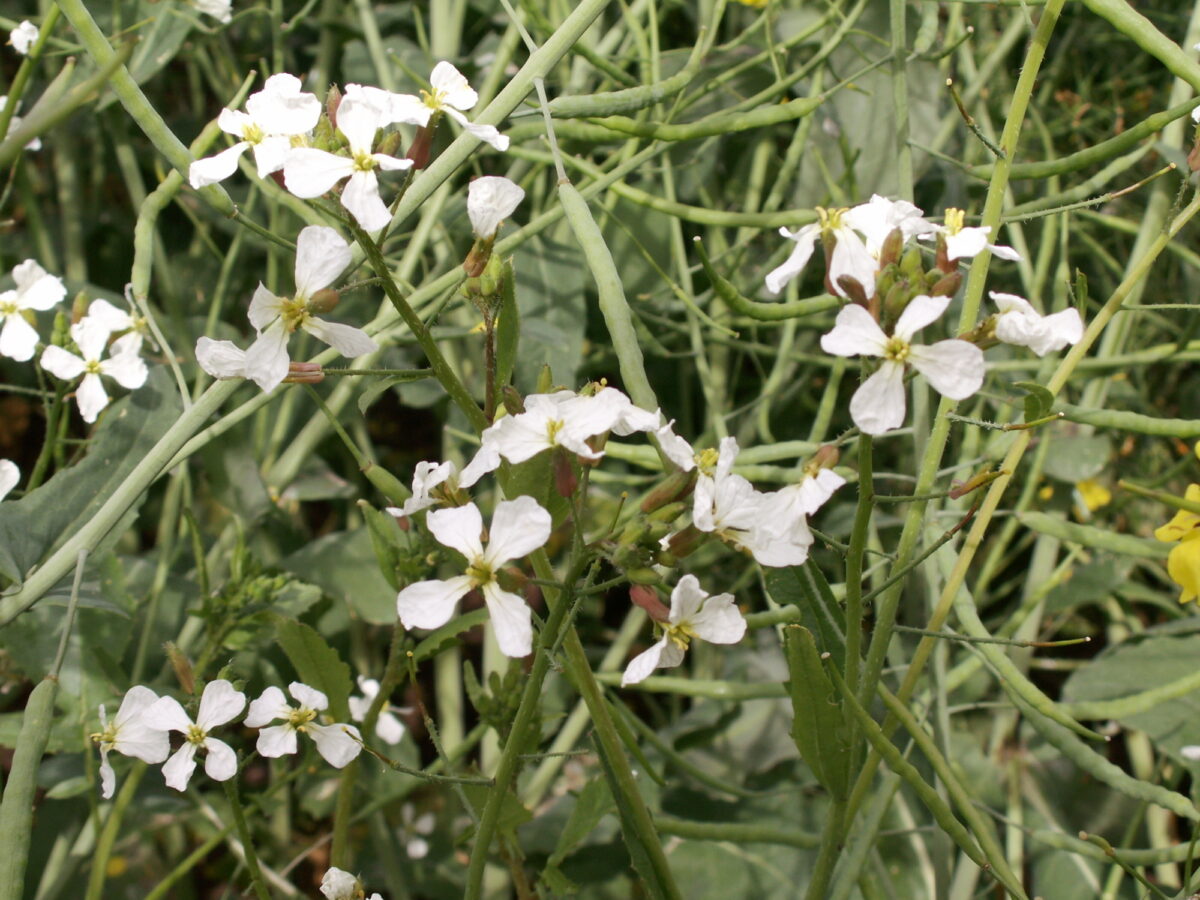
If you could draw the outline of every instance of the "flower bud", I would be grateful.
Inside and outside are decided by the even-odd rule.
[[[437,114],[426,125],[419,128],[409,149],[406,157],[414,162],[411,170],[416,171],[425,168],[428,164],[431,152],[433,134],[436,126]]]
[[[315,292],[309,300],[308,307],[310,311],[318,313],[329,313],[337,306],[340,301],[340,296],[337,290],[330,288],[325,288]]]
[[[839,461],[840,453],[836,446],[829,444],[824,444],[811,456],[805,468],[811,467],[815,469],[831,469],[835,467]]]
[[[378,144],[374,152],[395,157],[401,147],[402,135],[398,132],[393,132],[387,134]]]
[[[539,372],[535,393],[545,394],[550,392],[553,386],[553,377],[551,367],[545,363]]]
[[[168,658],[182,689],[188,694],[193,694],[195,689],[195,681],[192,667],[190,661],[180,648],[172,642],[166,642],[165,647]]]
[[[504,406],[510,415],[517,415],[525,412],[525,407],[521,395],[513,385],[505,385],[501,391]]]
[[[709,536],[697,529],[693,523],[671,537],[667,548],[668,552],[679,558],[687,557],[692,552]]]
[[[943,275],[933,283],[928,292],[930,296],[953,296],[958,290],[962,282],[962,273],[956,269],[955,270]],[[930,274],[936,274],[936,269],[935,272]]]
[[[490,298],[495,297],[498,301],[504,276],[504,264],[500,257],[490,253],[491,249],[490,242],[488,242],[488,248],[489,256],[480,278],[481,293]]]
[[[556,447],[552,459],[553,472],[556,492],[565,499],[573,495],[578,484],[578,479],[567,453],[560,447]]]
[[[923,269],[921,255],[919,249],[914,247],[904,254],[899,264],[901,272],[910,280],[915,281],[923,274]]]
[[[337,125],[337,112],[342,100],[342,94],[339,88],[335,85],[331,85],[327,93],[325,101],[325,113],[330,125],[335,129]]]
[[[629,589],[630,599],[633,604],[644,609],[653,621],[666,622],[669,618],[669,608],[661,601],[653,588],[643,584],[636,583]]]
[[[81,290],[75,297],[72,303],[71,310],[71,323],[77,323],[86,315],[89,302],[85,292]]]
[[[879,261],[881,268],[891,264],[899,262],[903,251],[904,241],[903,233],[899,228],[895,228],[886,237],[881,248]]]
[[[641,505],[641,510],[646,513],[651,513],[692,493],[698,474],[694,468],[691,472],[677,471],[666,479],[645,498]]]
[[[857,279],[847,275],[843,275],[838,278],[837,283],[841,290],[841,294],[845,296],[852,302],[864,307],[869,307],[869,300],[864,288]]]
[[[639,567],[625,570],[624,575],[635,585],[652,585],[661,583],[662,579],[654,569],[647,567]]]
[[[288,375],[284,377],[284,382],[291,383],[317,384],[324,380],[324,374],[321,365],[316,363],[301,362],[289,361]]]

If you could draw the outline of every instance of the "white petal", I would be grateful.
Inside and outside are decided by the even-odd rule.
[[[50,275],[34,260],[28,259],[12,269],[12,275],[17,286],[18,304],[22,309],[46,311],[62,301],[66,294],[65,286],[59,277]]]
[[[1006,245],[988,244],[987,247],[993,255],[1001,259],[1012,261],[1020,261],[1021,257],[1019,253],[1012,248]]]
[[[481,537],[483,528],[482,517],[475,503],[469,503],[464,506],[437,510],[427,515],[427,527],[439,542],[458,551],[470,561],[481,558],[484,554]]]
[[[430,848],[428,842],[419,837],[412,837],[406,843],[405,850],[410,859],[419,860],[427,856]]]
[[[764,279],[768,291],[773,294],[777,294],[804,269],[812,254],[820,231],[819,225],[813,224],[801,228],[794,233],[788,233],[785,229],[781,229],[782,234],[796,242],[796,246],[783,264],[772,271]]]
[[[237,773],[238,765],[235,751],[223,741],[209,737],[205,739],[204,744],[207,751],[205,762],[205,773],[215,781],[222,782],[234,777]]]
[[[289,686],[289,693],[305,708],[312,710],[321,711],[328,708],[329,702],[325,693],[299,682],[292,682]]]
[[[856,304],[849,304],[840,310],[836,319],[834,328],[820,338],[820,345],[825,352],[839,356],[867,355],[872,356],[882,356],[885,351],[888,338],[867,310]]]
[[[0,501],[16,486],[20,479],[20,475],[18,466],[10,460],[2,459],[0,462]]]
[[[437,503],[430,495],[431,491],[456,474],[456,467],[451,460],[439,464],[428,461],[421,461],[415,468],[412,486],[412,495],[395,514],[403,516],[410,515]],[[366,694],[365,682],[360,678],[360,685]],[[376,682],[374,690],[379,690]]]
[[[371,157],[382,171],[400,171],[409,169],[414,165],[414,161],[406,158],[398,158],[383,154],[375,153]]]
[[[737,607],[733,594],[723,593],[708,598],[699,612],[692,617],[691,622],[696,635],[709,643],[724,644],[737,643],[744,636],[747,626],[746,621]]]
[[[987,247],[987,238],[991,231],[991,227],[967,227],[962,229],[956,234],[946,234],[945,240],[948,259],[952,261],[961,258],[971,258],[977,255]]]
[[[286,717],[291,709],[282,690],[275,686],[268,686],[260,696],[249,704],[248,712],[243,724],[249,727],[260,728],[277,719]]]
[[[686,440],[674,433],[672,428],[674,420],[656,429],[655,435],[665,455],[685,473],[695,468],[695,450]]]
[[[474,107],[478,100],[478,95],[470,86],[468,80],[448,61],[439,61],[430,75],[430,83],[434,92],[440,95],[444,104],[459,110],[468,110]]]
[[[839,278],[846,276],[858,282],[868,296],[874,293],[875,278],[878,270],[878,263],[857,235],[847,227],[836,230],[836,241],[831,256],[828,274],[828,278],[836,293],[841,296],[848,296],[839,283]]]
[[[372,103],[346,96],[339,105],[336,115],[337,127],[347,139],[352,153],[370,153],[376,132],[382,125],[382,112]]]
[[[482,448],[492,448],[497,453],[513,463],[523,462],[556,445],[562,432],[558,432],[552,440],[550,433],[550,419],[541,411],[528,408],[525,413],[504,417],[484,431],[481,436]],[[589,456],[594,454],[588,449]]]
[[[295,148],[289,153],[283,168],[285,185],[292,194],[301,198],[315,198],[327,193],[342,179],[353,174],[355,170],[353,160],[313,148]]]
[[[251,95],[246,102],[246,109],[266,135],[292,135],[303,134],[314,128],[318,121],[322,110],[322,104],[314,94],[301,92],[301,81],[289,73],[278,73],[267,79],[262,90]]]
[[[263,178],[282,169],[286,162],[288,156],[293,148],[289,138],[282,136],[273,136],[265,138],[253,146],[253,153],[258,176]]]
[[[331,285],[351,262],[352,252],[347,242],[337,231],[329,227],[310,225],[301,230],[296,241],[297,246],[295,268],[296,296],[308,300],[314,293]]]
[[[931,297],[924,295],[918,295],[906,306],[897,322],[893,332],[895,336],[907,341],[918,331],[935,321],[942,316],[950,302],[950,297]]]
[[[115,773],[108,759],[108,753],[102,746],[100,750],[101,762],[99,768],[99,772],[101,784],[101,794],[102,798],[107,800],[113,797],[115,790]]]
[[[232,20],[231,5],[231,0],[193,0],[194,4],[199,11],[212,17],[224,24],[228,24]]]
[[[675,624],[690,620],[703,604],[708,594],[700,588],[698,580],[692,573],[682,576],[672,591],[669,618],[670,623]]]
[[[760,565],[770,567],[785,567],[804,564],[808,557],[808,552],[813,540],[811,533],[802,518],[792,523],[790,528],[782,532],[778,531],[774,525],[770,527],[756,527],[741,535],[739,543],[748,550]]]
[[[10,42],[16,52],[22,55],[27,55],[32,45],[38,36],[38,28],[28,21],[22,21],[10,33]]]
[[[526,657],[531,652],[532,642],[531,613],[528,606],[520,596],[500,589],[497,583],[493,581],[483,586],[483,593],[499,647],[504,655],[514,658]]]
[[[1001,313],[1014,312],[1024,316],[1037,316],[1038,314],[1034,307],[1024,298],[1014,294],[994,291],[989,291],[989,296],[996,304]]]
[[[1047,316],[1044,320],[1049,332],[1053,337],[1053,345],[1048,349],[1057,350],[1067,345],[1073,345],[1083,338],[1084,330],[1084,325],[1079,311],[1073,307]]]
[[[478,123],[462,122],[464,129],[479,140],[488,144],[498,151],[506,152],[511,142],[508,136],[501,134],[495,126]]]
[[[392,94],[390,105],[387,115],[389,123],[396,123],[409,124],[423,127],[427,125],[433,113],[433,109],[424,103],[422,99],[414,95],[402,94]]]
[[[99,375],[92,373],[84,376],[75,392],[75,397],[81,416],[85,422],[90,423],[94,422],[102,410],[108,405],[109,399]]]
[[[960,340],[953,339],[938,342],[929,346],[914,345],[910,351],[909,361],[930,383],[942,395],[955,400],[962,400],[978,391],[982,384],[985,373],[985,363],[982,351],[976,345]]]
[[[467,210],[475,235],[482,238],[492,237],[496,232],[501,222],[511,216],[526,194],[517,184],[506,178],[498,176],[484,176],[473,180],[468,186]]]
[[[197,160],[190,164],[188,171],[189,183],[195,190],[222,181],[230,176],[237,170],[240,157],[251,145],[245,141],[240,141],[229,148],[213,156]]]
[[[320,889],[323,895],[329,900],[352,900],[359,887],[358,879],[351,873],[336,867],[328,869],[323,877]]]
[[[878,371],[873,374],[857,390],[851,399],[850,412],[853,420],[862,432],[871,435],[880,435],[903,425],[906,408],[906,399],[903,381],[904,369],[902,365],[889,360],[884,362]]]
[[[110,334],[125,331],[134,327],[134,320],[128,312],[120,309],[104,299],[95,299],[89,305],[86,317],[99,323],[108,330]]]
[[[109,359],[101,362],[100,369],[103,374],[114,379],[122,386],[131,390],[142,386],[148,378],[148,368],[136,350],[129,350],[135,343],[139,348],[141,343],[140,335],[131,333],[120,339],[113,346],[114,353]]]
[[[69,334],[76,344],[83,359],[89,361],[98,361],[103,353],[109,337],[108,329],[101,322],[85,318],[70,327]]]
[[[225,108],[218,114],[217,123],[221,130],[239,139],[244,139],[247,131],[255,126],[254,118],[243,112]]]
[[[406,727],[401,720],[392,713],[384,711],[380,713],[376,725],[376,735],[382,740],[389,744],[396,744],[400,742],[406,732]]]
[[[453,577],[444,581],[423,581],[408,586],[399,592],[397,599],[398,614],[405,629],[422,628],[428,629],[440,627],[450,619],[458,602],[472,587],[471,579],[465,575]]]
[[[12,313],[4,316],[3,325],[0,329],[0,355],[22,362],[27,361],[33,357],[39,338],[37,330],[30,325],[20,313]],[[78,359],[60,348],[51,346],[46,348],[46,351],[54,350],[72,359]],[[47,352],[43,352],[42,367],[56,374],[45,362]],[[66,381],[76,376],[58,376]],[[58,354],[52,354],[52,359]]]
[[[341,199],[342,205],[353,215],[360,226],[367,232],[375,232],[386,226],[390,221],[390,215],[379,194],[378,181],[375,171],[355,171],[344,187]]]
[[[348,359],[354,359],[378,350],[380,346],[362,330],[349,325],[331,322],[315,317],[310,317],[303,325],[304,330],[331,346]]]
[[[162,771],[166,785],[180,792],[185,790],[196,767],[195,756],[196,748],[194,744],[185,742],[170,758],[163,766]]]
[[[275,295],[260,282],[253,295],[248,311],[248,319],[257,330],[261,331],[266,328],[280,316],[283,310],[284,299]]]
[[[151,727],[164,731],[172,730],[182,732],[186,732],[193,723],[189,716],[178,701],[171,697],[161,697],[143,712],[142,718],[144,723]]]
[[[496,445],[489,443],[484,443],[460,474],[459,481],[460,487],[467,488],[471,487],[484,475],[497,469],[501,463],[501,457]]]
[[[358,756],[362,749],[361,736],[353,725],[337,723],[330,725],[312,723],[307,726],[307,732],[314,741],[321,756],[331,765],[341,769]]]
[[[199,727],[206,731],[231,721],[241,714],[246,705],[246,699],[243,693],[236,690],[230,682],[224,679],[208,682],[202,694],[196,722]]]
[[[623,673],[621,683],[622,687],[641,682],[650,675],[658,666],[669,641],[669,637],[665,634],[662,639],[630,661]]]
[[[286,755],[292,755],[298,752],[298,743],[295,729],[289,724],[285,724],[261,728],[256,744],[256,751],[265,758],[276,758]]]
[[[502,501],[497,504],[492,520],[489,543],[485,555],[486,559],[494,566],[499,566],[508,561],[520,558],[543,546],[549,538],[552,528],[551,515],[530,496],[520,496],[510,501]]]
[[[40,364],[42,368],[64,381],[70,381],[82,374],[86,369],[86,362],[79,357],[58,346],[48,346],[44,350],[40,359]],[[9,322],[6,318],[6,327]]]
[[[195,352],[197,361],[203,371],[216,378],[233,378],[246,377],[246,353],[230,341],[215,341],[207,337],[200,337],[197,342]]]
[[[265,330],[248,349],[245,356],[245,374],[264,390],[269,392],[279,385],[288,374],[290,360],[287,349],[288,336],[280,319]]]

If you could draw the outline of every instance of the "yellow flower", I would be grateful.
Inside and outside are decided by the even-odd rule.
[[[1090,512],[1109,504],[1112,499],[1112,494],[1103,484],[1091,479],[1087,479],[1076,484],[1076,488],[1082,501]]]
[[[1200,530],[1193,529],[1182,540],[1179,545],[1172,549],[1168,558],[1168,574],[1182,589],[1179,603],[1187,603],[1196,599],[1200,592]]]
[[[1185,540],[1200,524],[1200,515],[1183,509],[1177,511],[1174,517],[1166,524],[1155,530],[1155,538],[1164,542],[1171,542]],[[1186,500],[1195,503],[1200,502],[1200,484],[1190,484],[1184,496]]]

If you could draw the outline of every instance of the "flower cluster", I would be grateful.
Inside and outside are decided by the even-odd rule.
[[[235,751],[224,741],[212,735],[214,730],[235,720],[246,707],[246,697],[227,680],[219,678],[205,685],[194,721],[175,698],[158,695],[146,686],[136,685],[128,690],[114,719],[108,722],[103,704],[99,711],[101,731],[90,736],[100,747],[102,797],[111,798],[115,788],[115,775],[107,756],[111,750],[154,764],[163,763],[164,782],[174,790],[185,790],[197,766],[197,754],[203,749],[205,773],[215,781],[227,781],[237,773],[238,763]],[[295,681],[288,688],[297,705],[289,705],[281,689],[269,686],[250,706],[243,725],[260,729],[256,747],[261,756],[272,758],[298,752],[298,733],[309,735],[320,755],[334,767],[343,767],[360,754],[362,743],[358,729],[347,723],[320,723],[320,714],[329,707],[326,694]],[[173,731],[184,736],[181,745],[171,755],[169,733]]]
[[[905,416],[905,379],[909,368],[923,376],[942,396],[961,401],[980,390],[987,370],[982,350],[997,340],[1030,348],[1040,356],[1079,341],[1084,333],[1080,314],[1072,308],[1043,318],[1026,299],[1011,294],[991,293],[1000,312],[966,335],[925,345],[913,342],[916,333],[940,319],[961,282],[957,260],[972,258],[986,250],[1005,261],[1021,258],[1011,247],[989,243],[990,227],[966,227],[963,210],[947,209],[942,225],[928,221],[915,205],[874,195],[869,202],[849,209],[818,209],[818,222],[781,234],[797,244],[785,262],[766,276],[766,290],[775,295],[805,268],[820,238],[827,249],[826,288],[847,302],[838,313],[834,328],[821,338],[821,348],[832,355],[873,357],[882,360],[851,398],[850,415],[863,434],[879,435],[902,426]],[[934,242],[935,266],[925,272],[918,245],[905,249],[911,240]]]
[[[260,178],[282,171],[283,184],[295,196],[308,199],[324,196],[344,181],[339,197],[343,206],[364,230],[374,233],[388,224],[391,215],[380,194],[378,172],[400,171],[423,165],[433,130],[443,116],[452,119],[477,138],[503,152],[509,141],[493,126],[470,123],[463,114],[474,107],[479,97],[456,67],[445,61],[437,63],[430,77],[431,91],[422,91],[420,96],[396,93],[369,86],[348,84],[343,96],[330,98],[328,119],[322,121],[322,104],[314,94],[303,92],[298,78],[284,72],[269,77],[261,90],[248,97],[245,112],[223,109],[217,120],[220,128],[238,140],[231,148],[191,164],[188,181],[197,189],[232,176],[243,153],[252,149]],[[378,139],[381,131],[400,124],[417,126],[419,131],[407,158],[396,158],[391,149],[398,145],[399,135]]]

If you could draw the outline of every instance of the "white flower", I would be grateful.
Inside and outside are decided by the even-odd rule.
[[[262,89],[246,99],[246,113],[224,108],[216,121],[221,129],[239,139],[233,146],[213,156],[193,162],[189,168],[189,182],[194,189],[224,180],[236,171],[239,159],[246,150],[252,147],[259,177],[264,177],[282,168],[292,146],[291,137],[309,132],[316,124],[321,114],[321,103],[315,95],[301,91],[301,82],[294,75],[279,73],[267,79]]]
[[[627,435],[637,431],[654,431],[659,427],[660,415],[657,411],[651,413],[634,406],[627,396],[614,388],[606,387],[592,395],[579,395],[571,391],[529,395],[525,400],[525,412],[500,419],[481,434],[481,448],[460,475],[460,487],[471,487],[483,475],[497,468],[502,457],[515,464],[528,460],[544,450],[560,446],[586,459],[599,460],[604,454],[588,446],[587,439],[610,431],[619,435]]]
[[[878,262],[855,231],[848,209],[826,209],[817,207],[820,222],[805,226],[792,233],[781,227],[780,235],[796,242],[796,246],[787,260],[766,276],[766,287],[770,293],[777,294],[804,269],[813,252],[818,236],[835,241],[830,256],[826,279],[834,292],[843,297],[848,296],[838,281],[843,275],[858,282],[868,296],[874,293],[874,285]]]
[[[18,26],[11,31],[9,40],[15,51],[21,55],[27,55],[33,43],[38,37],[38,28],[26,20],[21,22]]]
[[[379,691],[380,685],[378,681],[359,675],[356,680],[363,696],[350,696],[348,701],[352,720],[358,722],[364,721],[371,705]],[[398,744],[407,730],[402,721],[390,711],[386,703],[377,718],[375,732],[380,739],[390,744]]]
[[[112,344],[108,359],[101,359],[110,333],[101,322],[83,320],[70,327],[70,335],[80,351],[80,357],[58,346],[49,346],[43,351],[40,361],[41,367],[65,382],[84,375],[74,394],[84,422],[92,423],[110,401],[100,376],[108,376],[125,388],[136,389],[144,384],[148,376],[147,367],[139,355],[141,336],[136,333],[127,334]]]
[[[192,0],[193,4],[199,12],[210,16],[224,24],[228,24],[231,20],[232,16],[231,11],[231,0]]]
[[[416,816],[413,803],[404,803],[401,808],[401,819],[402,823],[401,834],[405,841],[405,850],[410,859],[422,859],[427,856],[430,848],[428,843],[423,836],[431,834],[434,830],[436,825],[436,816],[431,810]]]
[[[327,900],[360,900],[364,895],[364,889],[359,879],[347,871],[334,867],[328,870],[323,877],[320,890]],[[382,900],[381,895],[374,892],[368,900]]]
[[[296,293],[290,298],[276,296],[260,283],[251,301],[248,317],[260,336],[246,352],[243,371],[265,391],[273,390],[287,376],[290,359],[286,347],[291,334],[299,327],[333,347],[350,359],[378,350],[378,345],[360,329],[348,325],[326,321],[312,314],[311,304],[316,293],[330,285],[351,261],[351,251],[344,239],[333,229],[322,226],[307,226],[298,235],[295,269]],[[204,355],[217,371],[229,372],[216,377],[236,377],[237,348],[227,342],[210,341],[205,346]]]
[[[197,361],[203,371],[215,378],[224,379],[251,378],[246,361],[247,354],[232,342],[224,340],[218,341],[203,336],[198,339],[195,350]]]
[[[848,209],[845,217],[846,223],[864,236],[867,249],[873,257],[878,258],[884,242],[893,230],[899,229],[905,242],[916,236],[933,232],[934,226],[923,218],[923,210],[904,200],[893,201],[874,193],[868,203]]]
[[[911,343],[912,334],[941,317],[951,298],[918,295],[905,308],[889,338],[864,307],[852,304],[840,310],[833,330],[821,338],[821,346],[826,352],[840,356],[864,355],[882,357],[885,362],[858,389],[851,400],[850,411],[855,424],[866,434],[878,435],[899,427],[904,421],[906,402],[904,383],[905,364],[910,364],[927,379],[938,392],[954,400],[962,400],[976,392],[982,384],[985,368],[982,351],[975,345],[958,339],[945,340],[926,346]]]
[[[1077,309],[1071,308],[1046,316],[1040,315],[1027,300],[1016,295],[989,291],[989,296],[995,301],[1000,310],[995,321],[995,334],[998,339],[1007,343],[1028,347],[1040,356],[1076,343],[1082,338],[1084,331],[1083,322]]]
[[[512,214],[525,197],[525,192],[520,186],[505,177],[495,176],[482,176],[471,181],[468,188],[467,210],[475,236],[482,239],[490,239],[494,237],[501,223]]]
[[[509,657],[522,657],[531,653],[532,639],[529,608],[520,596],[502,589],[497,581],[498,570],[510,560],[525,556],[545,544],[552,530],[550,514],[531,497],[521,496],[514,500],[497,503],[486,549],[481,542],[483,526],[481,514],[475,504],[433,511],[427,516],[427,527],[439,542],[460,552],[467,560],[466,573],[448,579],[418,582],[405,588],[398,594],[397,603],[400,619],[406,628],[437,628],[449,620],[458,601],[472,589],[481,588],[502,653]]]
[[[388,121],[423,126],[427,125],[434,113],[443,113],[455,121],[470,133],[500,151],[506,151],[509,145],[509,137],[500,134],[494,126],[470,123],[462,111],[473,109],[478,101],[478,95],[470,86],[466,78],[449,62],[441,61],[434,68],[430,76],[431,92],[421,91],[422,97],[404,94],[392,94]]]
[[[1180,748],[1180,755],[1190,761],[1200,761],[1200,745],[1185,745]]]
[[[209,736],[214,727],[228,723],[240,715],[246,704],[245,694],[235,690],[229,681],[220,679],[208,682],[202,694],[196,720],[194,723],[179,702],[171,697],[161,697],[143,712],[143,721],[149,727],[164,731],[178,731],[184,735],[184,743],[163,766],[164,779],[167,786],[179,791],[184,791],[196,767],[195,754],[201,746],[206,750],[205,773],[215,781],[226,781],[237,773],[237,758],[233,749],[225,742]]]
[[[815,513],[832,495],[836,490],[846,483],[845,478],[828,468],[817,468],[811,472],[807,470],[799,482],[781,489],[773,494],[781,501],[793,504],[798,513],[806,516]]]
[[[346,96],[337,109],[337,126],[349,143],[351,156],[340,156],[313,148],[297,148],[290,152],[284,165],[284,178],[287,189],[297,197],[314,198],[325,194],[344,178],[349,178],[341,194],[342,205],[351,212],[364,230],[374,232],[388,224],[391,217],[380,196],[375,168],[391,171],[410,168],[414,161],[371,152],[375,134],[384,123],[380,112],[374,105],[361,99]]]
[[[740,641],[746,630],[746,622],[736,605],[733,595],[727,593],[711,596],[701,589],[694,575],[689,574],[683,576],[672,591],[670,612],[667,622],[662,624],[663,632],[662,638],[650,648],[630,661],[622,677],[621,686],[640,683],[656,669],[677,666],[681,663],[691,638],[697,637],[711,643],[730,644]]]
[[[433,489],[455,478],[458,469],[452,461],[446,461],[439,464],[427,461],[417,463],[412,484],[412,496],[405,501],[401,507],[387,507],[386,512],[397,517],[409,516],[440,503],[439,499],[430,494]]]
[[[772,567],[798,565],[806,561],[812,540],[804,516],[788,498],[757,492],[745,478],[730,471],[739,449],[735,437],[725,437],[721,442],[715,468],[707,467],[703,458],[693,495],[693,525],[700,531],[714,534],[723,540],[748,550],[761,565]],[[710,457],[712,452],[707,450],[703,457]]]
[[[918,236],[926,238],[938,233],[944,236],[947,254],[947,258],[951,261],[961,258],[972,258],[987,248],[999,258],[1011,261],[1018,261],[1022,258],[1012,247],[990,244],[987,239],[991,231],[990,226],[976,227],[964,227],[964,213],[962,209],[948,208],[944,215],[944,226],[932,225],[932,231]]]
[[[19,467],[11,461],[6,459],[0,459],[0,501],[16,486],[19,481],[20,477]]]
[[[281,690],[274,686],[268,687],[259,698],[251,703],[244,724],[249,727],[261,728],[255,749],[264,757],[273,758],[297,752],[297,733],[306,733],[312,738],[321,756],[334,767],[342,768],[358,756],[362,748],[360,733],[354,726],[341,723],[322,725],[317,720],[319,713],[328,708],[328,699],[324,693],[299,682],[291,682],[288,689],[299,705],[295,707],[290,706]],[[285,724],[267,727],[268,723],[277,719],[283,719]]]
[[[696,452],[691,444],[674,432],[673,427],[675,419],[656,428],[654,433],[664,454],[672,462],[684,472],[688,472],[696,467]]]
[[[101,731],[91,735],[91,739],[98,744],[101,756],[100,772],[102,798],[111,799],[115,789],[115,773],[108,759],[108,753],[113,750],[151,764],[158,764],[166,760],[170,750],[169,738],[166,731],[152,726],[145,721],[145,713],[159,698],[155,691],[140,685],[135,685],[127,691],[112,722],[108,722],[104,705],[100,705],[99,712]]]
[[[12,275],[17,288],[0,293],[0,322],[4,322],[0,334],[0,355],[19,361],[27,361],[33,357],[38,341],[38,333],[25,318],[23,311],[46,311],[55,306],[65,297],[66,289],[60,278],[50,275],[34,260],[27,259],[12,270]]]
[[[41,150],[42,145],[40,138],[35,137],[26,144],[25,149],[33,151]],[[9,130],[15,130],[20,126],[22,119],[18,116],[14,114],[9,123]],[[0,97],[0,112],[7,106],[7,96],[4,95]],[[18,110],[21,104],[18,102]],[[6,135],[0,135],[1,138]]]

